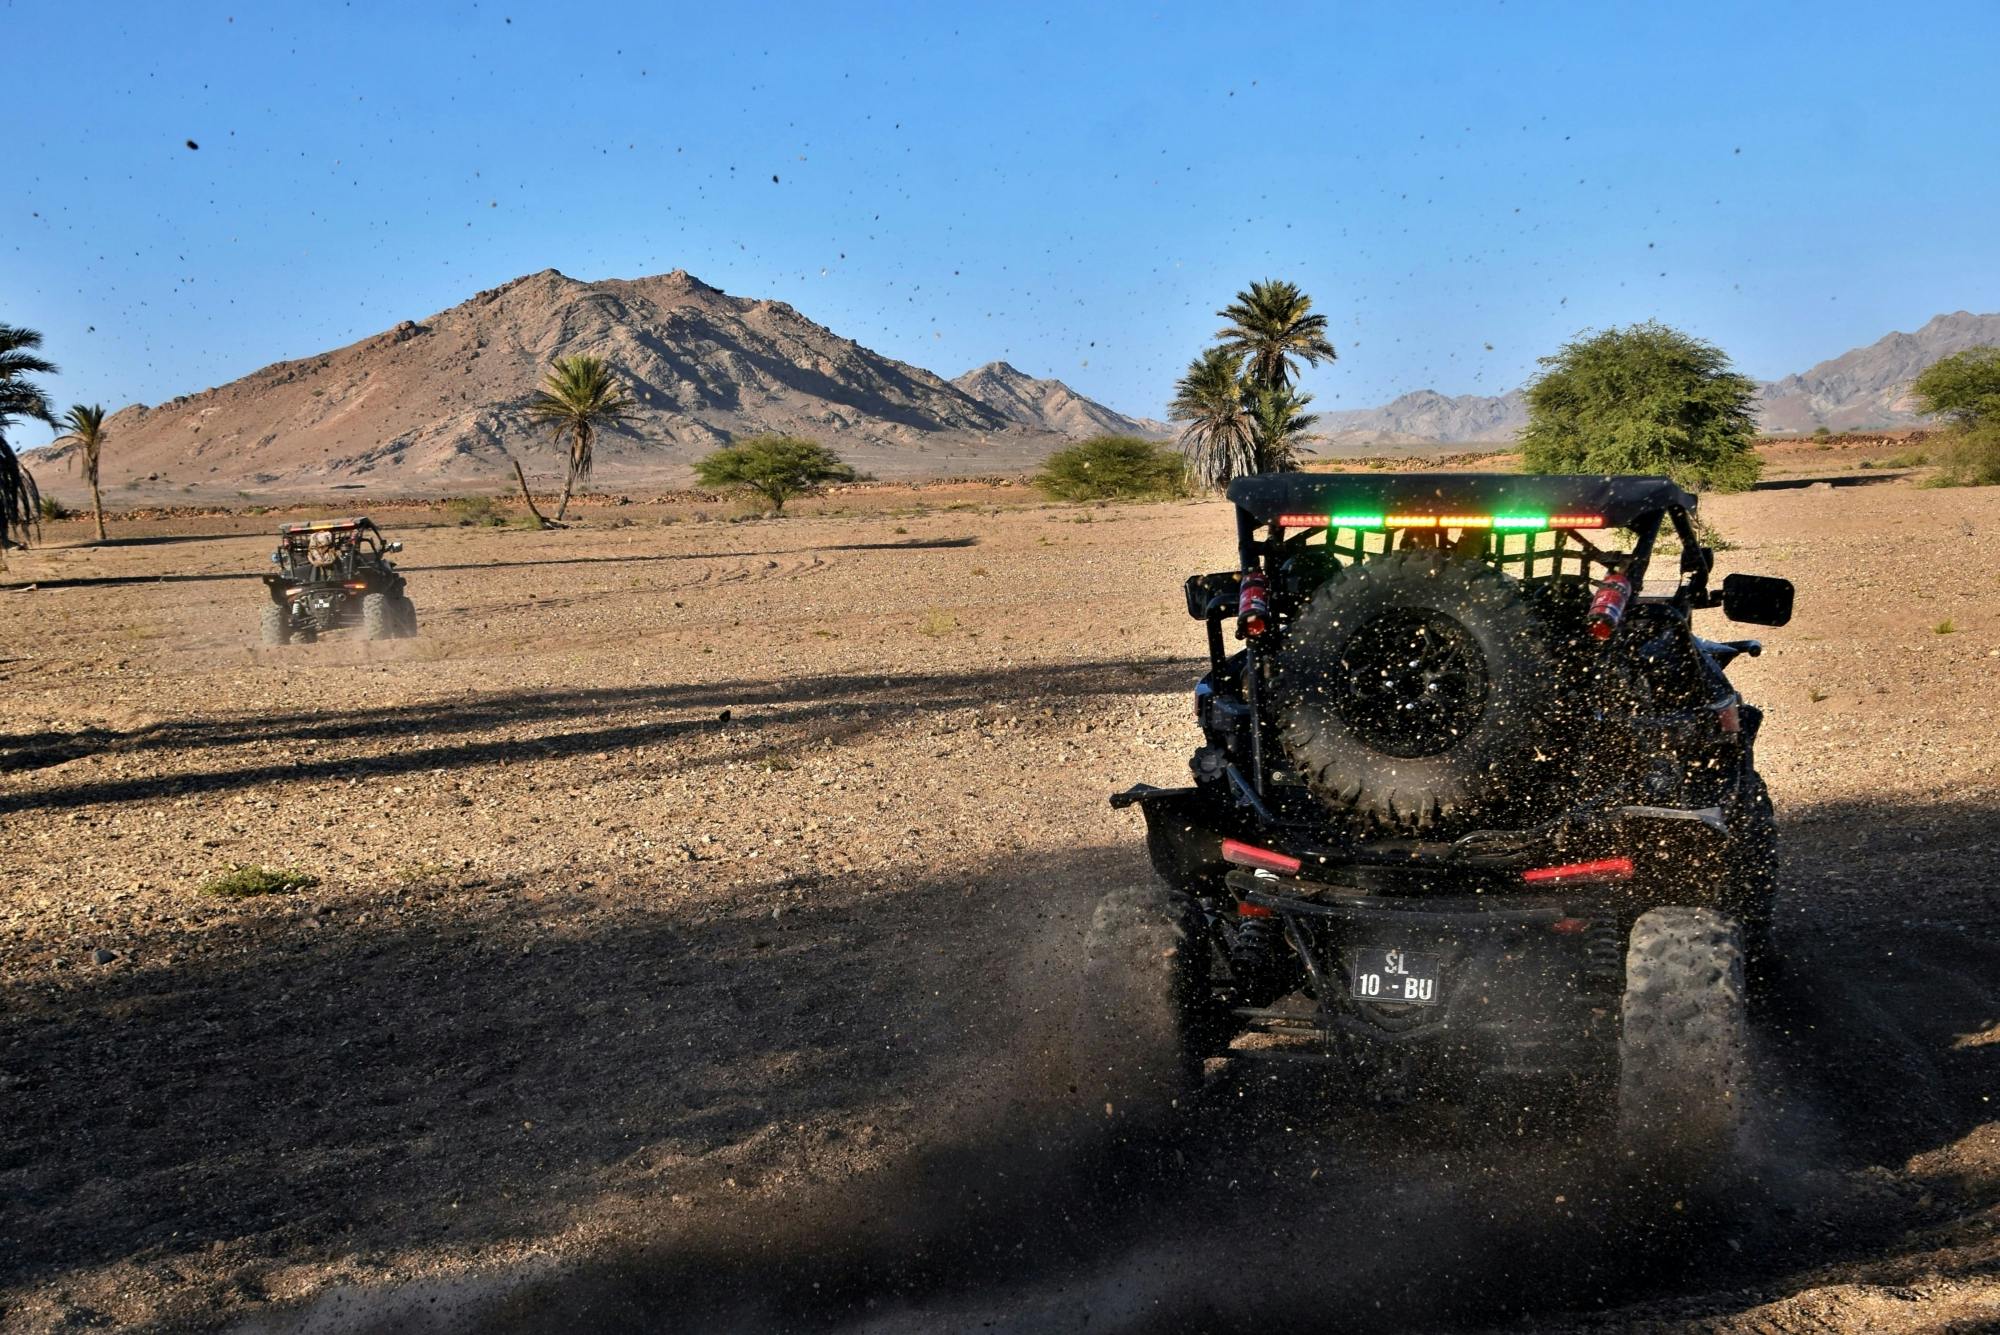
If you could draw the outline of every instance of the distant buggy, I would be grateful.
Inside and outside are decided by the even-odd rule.
[[[270,557],[278,571],[264,576],[271,601],[261,609],[261,640],[269,646],[312,641],[330,630],[358,626],[362,640],[414,637],[418,628],[415,609],[406,592],[406,580],[388,557],[402,549],[402,543],[387,541],[373,521],[363,516],[280,525],[279,544]]]

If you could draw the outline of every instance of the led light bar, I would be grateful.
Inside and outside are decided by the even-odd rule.
[[[1482,528],[1517,531],[1538,531],[1552,529],[1601,529],[1607,527],[1601,515],[1579,514],[1486,515],[1466,514],[1427,515],[1403,514],[1282,514],[1276,522],[1285,528],[1344,528],[1364,530],[1415,528],[1465,529]]]

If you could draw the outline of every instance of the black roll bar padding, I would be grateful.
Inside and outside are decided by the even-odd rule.
[[[1212,670],[1219,672],[1225,671],[1226,649],[1221,628],[1221,620],[1233,611],[1234,600],[1224,595],[1216,595],[1208,601],[1204,618]]]

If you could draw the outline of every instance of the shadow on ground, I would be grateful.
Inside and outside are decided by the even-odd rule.
[[[1075,664],[1029,665],[989,671],[902,674],[891,678],[859,674],[564,691],[493,692],[430,703],[355,710],[211,717],[169,722],[130,731],[103,729],[0,734],[0,773],[44,768],[99,751],[184,753],[241,746],[263,758],[266,743],[286,743],[285,758],[223,768],[179,770],[155,775],[96,779],[0,792],[0,814],[229,791],[276,781],[381,777],[526,759],[598,755],[667,742],[720,724],[727,709],[731,728],[753,731],[803,723],[813,729],[813,741],[851,736],[904,714],[1007,703],[1015,713],[1053,701],[1151,694],[1184,688],[1193,660],[1163,657]],[[398,743],[393,749],[367,754],[303,755],[297,744],[354,741]],[[514,730],[524,735],[454,742],[459,734]]]
[[[980,1061],[990,1079],[956,1097],[901,1156],[850,1179],[710,1209],[567,1264],[387,1292],[342,1291],[260,1330],[473,1329],[493,1331],[707,1329],[1202,1331],[1317,1329],[1403,1330],[1533,1319],[1537,1327],[1660,1300],[1688,1318],[1740,1310],[1744,1293],[1781,1295],[1813,1269],[1877,1257],[1909,1228],[2000,1197],[1995,1165],[1947,1185],[1905,1165],[1959,1143],[1991,1120],[2000,1044],[1966,1042],[2000,1025],[2000,954],[1990,909],[1960,879],[1990,855],[1997,815],[1990,802],[1826,808],[1796,814],[1788,870],[1793,971],[1765,1028],[1765,1148],[1755,1183],[1727,1200],[1670,1202],[1626,1187],[1586,1099],[1527,1099],[1503,1087],[1398,1109],[1361,1106],[1315,1077],[1219,1072],[1183,1127],[1169,1137],[1116,1139],[1067,1093],[1059,1048],[1082,916],[1096,887],[1130,866],[1130,855],[1105,849],[1054,887],[1069,916],[1037,933],[1001,916],[983,924],[1043,950],[1020,1009],[982,1031],[1009,1037]],[[1970,1256],[1928,1262],[1934,1275],[1976,1277],[1986,1263]],[[963,998],[991,1002],[976,971],[957,985]],[[897,987],[920,1000],[934,975],[917,975]],[[1025,880],[1073,871],[1051,863],[1022,869]]]

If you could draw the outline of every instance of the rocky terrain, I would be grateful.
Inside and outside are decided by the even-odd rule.
[[[1101,434],[1150,437],[1172,436],[1177,428],[1163,421],[1128,417],[1080,395],[1058,380],[1032,377],[1003,361],[994,361],[955,378],[952,383],[973,398],[1005,414],[1011,421],[1078,440]]]
[[[2000,489],[1939,491],[1858,463],[1881,444],[1800,447],[1785,485],[1705,503],[1729,567],[1794,579],[1800,612],[1735,679],[1768,713],[1759,747],[1786,836],[1781,926],[1791,970],[1759,1028],[1760,1181],[1727,1211],[1655,1212],[1629,1204],[1572,1091],[1378,1108],[1312,1081],[1216,1072],[1184,1139],[1118,1151],[1071,1104],[1065,1052],[1078,938],[1099,889],[1145,872],[1138,820],[1105,804],[1114,787],[1184,776],[1202,634],[1181,608],[1180,577],[1229,563],[1230,513],[1213,502],[1085,508],[1034,505],[1019,489],[969,486],[803,501],[793,519],[733,523],[711,502],[582,506],[580,528],[558,533],[440,525],[433,510],[388,511],[423,620],[417,640],[258,648],[254,621],[269,518],[219,515],[119,522],[103,548],[67,522],[0,576],[0,681],[0,1107],[0,1329],[593,1330],[711,1329],[1212,1331],[1311,1328],[1701,1332],[1974,1331],[2000,1321],[2000,918],[1992,898],[2000,747]],[[238,901],[202,895],[205,879],[244,862],[311,873],[310,889]]]
[[[685,482],[692,460],[735,437],[760,432],[794,432],[826,442],[862,470],[885,476],[972,474],[1029,469],[1075,433],[1068,424],[1126,420],[1050,381],[1025,381],[1046,418],[1020,415],[1029,399],[1012,392],[996,407],[929,372],[881,356],[807,319],[785,303],[731,296],[681,271],[646,278],[583,283],[550,269],[480,293],[456,307],[320,355],[275,364],[235,381],[160,405],[126,407],[109,418],[104,484],[112,497],[296,493],[343,486],[379,495],[501,489],[517,456],[532,475],[553,476],[562,465],[546,429],[530,422],[525,410],[551,360],[574,352],[604,356],[617,368],[636,400],[629,423],[605,433],[598,444],[596,480],[602,487]],[[32,456],[34,470],[57,492],[76,482],[66,450]]]

